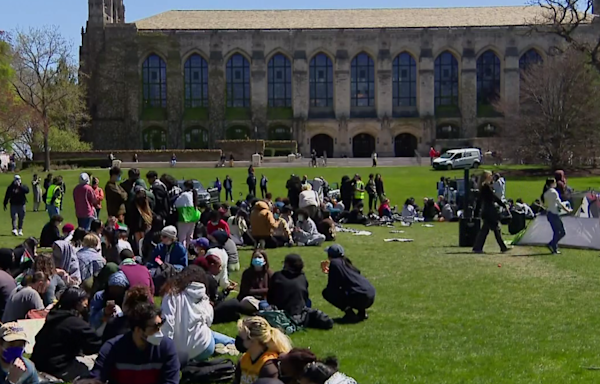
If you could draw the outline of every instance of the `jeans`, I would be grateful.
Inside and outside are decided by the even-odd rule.
[[[85,218],[78,218],[78,226],[88,231],[90,230],[91,224],[94,219],[93,217],[89,217]]]
[[[230,189],[226,189],[225,192],[225,201],[233,201],[233,197],[232,190]]]
[[[23,224],[26,212],[26,206],[24,205],[11,205],[10,208],[11,217],[13,230],[17,229],[22,230],[23,226]]]
[[[205,351],[201,354],[194,358],[195,361],[204,361],[209,359],[214,353],[216,344],[221,344],[226,345],[235,344],[235,339],[223,334],[213,331],[212,330],[213,337],[211,340],[210,344]]]
[[[51,205],[47,205],[47,210],[50,220],[53,216],[60,215],[60,208],[52,204]]]
[[[101,208],[96,208],[95,210],[96,214],[96,218],[98,219],[100,218]]]
[[[549,245],[555,252],[558,248],[558,243],[566,234],[563,223],[559,215],[555,214],[551,212],[547,212],[547,218],[549,222],[553,232],[553,237],[549,244]]]

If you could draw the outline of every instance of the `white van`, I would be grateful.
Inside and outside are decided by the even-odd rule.
[[[475,148],[467,148],[463,149],[457,149],[449,150],[433,161],[433,168],[437,170],[442,169],[447,170],[465,168],[477,168],[480,166],[482,157],[479,149]]]

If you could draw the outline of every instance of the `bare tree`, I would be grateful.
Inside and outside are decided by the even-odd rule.
[[[550,33],[558,36],[568,43],[568,48],[585,54],[588,63],[592,65],[600,72],[600,35],[598,28],[593,28],[591,24],[594,17],[594,4],[595,0],[530,0],[530,4],[533,6],[541,7],[544,11],[542,16],[533,21],[534,28],[537,32]]]
[[[532,66],[522,73],[521,82],[521,101],[519,110],[515,111],[511,104],[501,100],[495,107],[506,116],[506,128],[502,133],[503,148],[507,152],[507,156],[528,161],[544,161],[549,163],[554,169],[570,165],[579,166],[591,163],[597,151],[598,144],[595,133],[600,126],[600,98],[593,96],[600,94],[600,77],[593,67],[587,63],[585,55],[578,52],[569,51],[550,57],[543,63],[543,69],[536,65]]]
[[[47,171],[50,166],[50,150],[49,141],[50,127],[55,126],[62,129],[66,127],[75,127],[74,134],[78,133],[77,128],[86,115],[84,93],[82,86],[78,83],[78,67],[71,55],[71,46],[60,34],[54,26],[43,28],[31,28],[28,32],[16,31],[13,40],[13,49],[14,55],[13,62],[14,76],[11,82],[16,93],[39,119],[43,138],[43,146],[45,154],[45,167]]]

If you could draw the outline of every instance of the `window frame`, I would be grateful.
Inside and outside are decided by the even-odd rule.
[[[351,83],[350,96],[351,108],[356,108],[375,107],[375,96],[376,92],[375,85],[375,68],[374,61],[370,55],[365,52],[361,52],[354,57],[351,63]],[[368,94],[367,98],[359,97],[359,89],[361,84],[366,84]],[[359,81],[358,76],[358,71],[367,70],[366,81]],[[360,57],[368,57],[367,64],[359,64]],[[362,100],[367,100],[367,105],[360,105]]]
[[[250,62],[245,56],[239,53],[234,53],[228,60],[226,64],[226,103],[228,108],[250,108],[251,104],[251,83]],[[235,97],[235,93],[236,85],[239,86],[241,85],[243,96],[242,98]],[[234,78],[235,69],[240,69],[242,74],[241,80]],[[237,57],[242,59],[241,63],[233,63]]]
[[[292,69],[291,62],[288,57],[280,53],[277,53],[269,59],[267,80],[268,86],[268,106],[271,108],[288,108],[292,107]],[[276,89],[278,85],[283,87],[283,97],[276,96]],[[278,69],[283,71],[283,79],[276,79],[276,74]],[[283,62],[277,63],[277,59],[283,59]]]
[[[460,101],[460,75],[458,61],[454,55],[449,51],[444,51],[436,57],[434,64],[434,107],[443,106],[450,106],[459,107]],[[442,90],[443,84],[451,84],[451,89],[450,96],[442,96]],[[444,80],[442,77],[442,71],[445,69],[449,69],[451,73],[451,80]],[[449,55],[452,59],[450,63],[442,63],[444,55]],[[449,103],[444,103],[443,100],[450,100],[455,102]],[[437,75],[439,71],[440,76]]]
[[[309,66],[309,108],[330,108],[334,106],[334,82],[333,63],[330,57],[324,53],[320,52],[315,55],[311,60]],[[317,73],[320,69],[324,69],[325,71],[324,81],[318,81]],[[325,97],[320,97],[319,89],[321,84],[325,84]],[[325,64],[318,64],[318,58],[323,57],[325,58]],[[325,101],[324,105],[319,101]]]
[[[184,96],[185,108],[209,107],[208,90],[208,63],[200,54],[193,54],[189,56],[184,65]],[[196,69],[200,71],[200,80],[195,80],[192,75]],[[199,86],[200,94],[197,98],[194,91],[194,86]],[[193,61],[198,59],[200,60],[197,64]]]
[[[152,53],[147,56],[142,65],[142,102],[144,108],[167,108],[167,81],[166,62],[159,55]],[[157,81],[152,79],[152,75],[154,71],[158,71]],[[155,86],[158,91],[158,97],[153,97]],[[156,63],[152,62],[157,59]]]
[[[500,59],[496,53],[491,50],[487,50],[478,57],[476,65],[477,81],[477,106],[484,106],[493,105],[493,102],[499,98],[501,91],[502,69]],[[485,61],[490,59],[494,61],[491,63],[492,75],[488,80],[485,75],[486,65],[490,65],[490,63]]]
[[[402,52],[394,58],[392,69],[392,83],[393,107],[417,107],[417,68],[416,61],[410,53],[406,52]],[[408,70],[408,80],[403,80],[401,77],[401,72],[404,68]],[[409,97],[401,96],[402,89],[406,86],[408,86],[409,92]],[[408,57],[409,60],[408,64],[400,62],[402,57]],[[408,104],[403,103],[400,101],[408,99]]]

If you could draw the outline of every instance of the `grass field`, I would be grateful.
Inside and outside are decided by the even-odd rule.
[[[327,332],[310,330],[293,335],[294,345],[312,348],[320,356],[335,354],[340,358],[343,371],[365,384],[420,383],[595,383],[600,381],[600,372],[584,369],[590,366],[600,366],[598,348],[600,344],[598,300],[600,296],[600,262],[597,251],[564,250],[562,255],[550,256],[545,249],[520,247],[502,255],[490,238],[484,255],[472,255],[468,249],[458,247],[458,229],[456,224],[438,223],[432,228],[417,226],[403,228],[404,234],[390,234],[389,229],[371,228],[373,235],[368,237],[339,234],[339,241],[346,249],[348,255],[377,288],[377,298],[368,321],[357,325],[338,326]],[[460,176],[460,172],[432,172],[425,168],[381,168],[388,196],[399,206],[407,197],[435,196],[435,183],[441,175]],[[320,293],[326,283],[326,276],[320,272],[319,263],[325,257],[322,248],[304,248],[270,250],[271,265],[278,270],[286,253],[296,252],[304,257],[313,305],[336,318],[342,314],[322,300]],[[373,169],[257,169],[257,176],[265,172],[274,196],[285,194],[285,181],[291,172],[311,177],[322,175],[331,182],[338,181],[345,174],[359,173],[366,177]],[[217,176],[223,178],[228,171],[233,178],[235,195],[245,191],[245,169],[158,170],[171,173],[178,177],[197,178],[206,184]],[[529,202],[541,194],[541,178],[530,180],[507,180],[507,195],[514,198],[521,197]],[[62,172],[69,190],[64,215],[70,223],[75,221],[71,193],[80,171]],[[25,235],[38,235],[47,218],[47,214],[27,212]],[[0,246],[14,246],[19,241],[10,234],[10,223],[6,212],[0,231]],[[569,178],[569,184],[577,189],[600,185],[600,178]],[[385,237],[405,237],[414,239],[414,243],[383,243]],[[216,326],[219,331],[235,335],[235,325]],[[6,187],[12,176],[0,175],[0,187]],[[93,171],[105,184],[107,170]],[[248,265],[250,254],[246,251],[241,254],[242,265]],[[23,180],[30,183],[31,173],[23,173]],[[239,274],[234,274],[233,279],[239,281]]]

